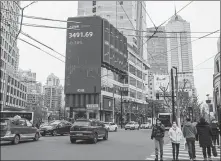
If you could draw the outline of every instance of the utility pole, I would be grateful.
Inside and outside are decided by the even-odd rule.
[[[113,100],[112,105],[113,119],[113,123],[115,123],[115,119],[114,114],[115,116],[115,109],[114,111],[115,105],[115,100],[114,96],[115,88],[113,86]]]
[[[171,79],[172,93],[172,107],[173,121],[177,120],[175,118],[175,111],[174,98],[174,83],[173,74],[173,70],[171,67]]]
[[[122,114],[123,108],[122,110],[123,106],[123,102],[122,93],[122,87],[120,91],[121,93],[121,130],[123,127],[123,123],[122,121],[123,117],[122,119]]]
[[[175,84],[176,88],[175,86],[176,90],[176,97],[177,111],[177,123],[179,128],[181,128],[180,115],[179,100],[179,93],[178,78],[178,68],[177,67],[173,67],[176,71],[175,82]]]
[[[152,126],[153,128],[153,124],[154,112],[154,103],[152,99]]]

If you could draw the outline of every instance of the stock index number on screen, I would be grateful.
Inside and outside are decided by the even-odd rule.
[[[88,38],[93,36],[93,32],[77,32],[73,33],[69,33],[69,38]]]

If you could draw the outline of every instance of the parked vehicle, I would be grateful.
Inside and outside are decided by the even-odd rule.
[[[163,125],[164,125],[165,129],[168,130],[171,128],[172,124],[172,114],[170,113],[160,113],[159,112],[158,117]]]
[[[106,129],[109,131],[113,131],[117,132],[118,127],[115,123],[109,122],[105,122],[104,124]]]
[[[13,145],[14,144],[18,144],[21,141],[33,139],[34,141],[38,141],[40,137],[40,133],[38,129],[35,127],[33,125],[29,120],[25,119],[20,117],[21,118],[2,118],[0,119],[1,141],[11,141]]]
[[[70,133],[70,129],[72,125],[70,122],[62,120],[54,120],[52,121],[47,124],[42,125],[40,128],[40,132],[42,136],[44,136],[48,134],[54,136],[59,135],[57,134],[61,135],[68,134]]]
[[[145,123],[141,124],[140,129],[150,129],[151,127],[150,123],[148,122],[143,122]]]
[[[131,130],[135,130],[135,129],[139,130],[139,124],[136,122],[132,122],[134,121],[127,123],[125,126],[125,130],[130,129]]]
[[[106,140],[108,139],[108,131],[105,127],[104,123],[101,122],[97,120],[81,119],[77,120],[76,120],[70,130],[70,139],[71,143],[75,143],[77,139],[78,140],[88,140],[95,144],[96,144],[99,138],[103,138],[101,139]]]

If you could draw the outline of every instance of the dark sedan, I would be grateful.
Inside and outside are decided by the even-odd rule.
[[[99,138],[106,140],[108,139],[108,131],[105,127],[105,125],[101,122],[97,120],[93,120],[81,119],[80,120],[76,120],[72,127],[71,126],[70,133],[70,139],[71,143],[75,143],[77,139],[78,140],[89,140],[93,143],[96,144]]]
[[[42,136],[49,135],[55,136],[59,134],[60,135],[68,134],[70,133],[70,129],[72,125],[71,123],[66,121],[60,120],[54,120],[54,121],[47,123],[49,124],[44,124],[44,125],[40,127],[40,132]]]

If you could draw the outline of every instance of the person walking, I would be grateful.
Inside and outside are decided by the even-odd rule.
[[[211,124],[212,134],[212,138],[214,146],[216,146],[216,141],[218,146],[219,146],[219,126],[216,120],[214,119]]]
[[[188,149],[190,160],[194,160],[196,159],[195,144],[196,137],[197,131],[196,127],[192,124],[190,119],[188,118],[185,120],[188,121],[184,124],[183,128],[182,132],[183,130],[183,135],[185,139],[186,137],[186,141]]]
[[[206,122],[204,118],[201,118],[199,123],[197,124],[196,129],[197,127],[197,132],[196,139],[199,140],[200,147],[202,147],[203,154],[204,160],[207,160],[207,155],[208,153],[208,157],[210,161],[211,160],[211,156],[212,140],[212,131],[209,125],[210,124]],[[207,154],[206,153],[207,151]]]
[[[160,148],[160,160],[162,161],[163,159],[163,146],[164,142],[165,128],[163,124],[160,123],[162,122],[158,119],[156,119],[156,125],[153,126],[152,131],[151,137],[152,141],[154,138],[155,148],[155,154],[156,156],[155,161],[158,161],[158,156],[159,146]]]
[[[181,129],[177,126],[176,122],[173,122],[173,124],[169,131],[169,137],[171,141],[172,145],[173,159],[173,161],[176,161],[174,160],[178,161],[179,149],[181,140],[183,135]]]

